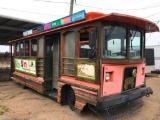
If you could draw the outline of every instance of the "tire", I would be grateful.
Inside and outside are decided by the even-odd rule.
[[[75,94],[73,90],[74,89],[70,89],[67,94],[67,98],[68,104],[71,110],[74,111],[75,107]]]

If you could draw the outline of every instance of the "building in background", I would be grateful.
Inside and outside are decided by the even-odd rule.
[[[160,45],[154,45],[152,46],[146,46],[146,73],[150,73],[152,71],[160,71]]]

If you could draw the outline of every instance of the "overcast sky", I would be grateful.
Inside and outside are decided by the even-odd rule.
[[[0,14],[1,16],[12,17],[20,19],[24,19],[26,20],[44,23],[47,23],[57,19],[68,15],[69,13],[70,4],[70,0],[0,0]],[[95,11],[104,13],[108,14],[114,12],[118,13],[122,13],[136,16],[140,17],[145,18],[154,22],[157,23],[160,21],[160,0],[76,0],[76,2],[74,5],[74,12],[77,12],[81,10],[86,10],[86,12]],[[150,33],[152,34],[147,34],[146,39],[147,40],[146,45],[160,45],[160,33]],[[0,51],[5,51],[9,49],[5,47],[3,48],[0,46],[1,47]],[[158,25],[160,28],[160,23]]]

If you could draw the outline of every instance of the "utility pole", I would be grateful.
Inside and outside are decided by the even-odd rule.
[[[73,10],[74,0],[71,0],[70,5],[70,14],[69,12],[70,15],[73,14]]]

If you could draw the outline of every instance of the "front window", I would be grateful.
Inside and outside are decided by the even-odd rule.
[[[107,26],[103,28],[103,58],[109,58],[118,59],[122,59],[126,58],[126,29],[124,27],[114,26]]]
[[[131,30],[130,31],[130,58],[135,59],[141,58],[140,49],[141,51],[140,47],[141,49],[141,33],[139,31]]]

